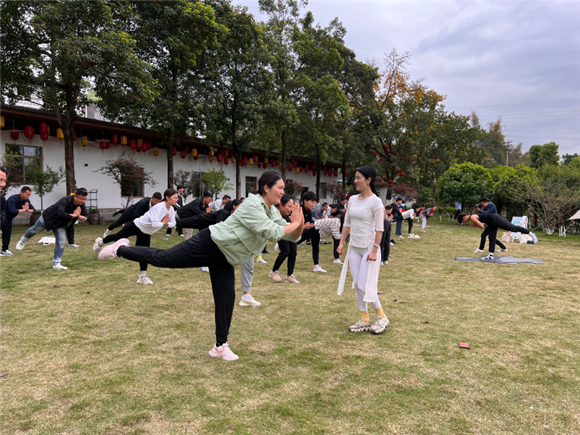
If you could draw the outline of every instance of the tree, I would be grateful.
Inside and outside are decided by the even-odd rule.
[[[6,195],[7,190],[11,187],[16,187],[21,185],[22,177],[22,169],[23,165],[21,157],[18,153],[10,151],[9,149],[6,149],[4,154],[1,160],[1,165],[7,170],[6,175],[7,177],[6,184],[1,191],[1,195]]]
[[[566,165],[570,164],[571,161],[579,156],[577,153],[573,153],[575,154],[564,154],[562,157],[562,165]]]
[[[530,148],[529,152],[530,160],[530,166],[533,168],[540,168],[547,165],[558,165],[560,158],[558,154],[559,145],[553,142],[542,145],[534,145]]]
[[[219,193],[224,190],[228,190],[234,187],[228,182],[229,180],[225,174],[225,172],[220,168],[217,172],[214,168],[210,171],[203,173],[202,177],[204,185],[211,194],[216,198]]]
[[[285,181],[285,185],[284,192],[292,196],[295,200],[301,198],[303,191],[303,185],[300,183],[296,181],[291,180],[287,180]]]
[[[202,185],[202,180],[198,173],[191,171],[185,171],[180,169],[175,174],[173,178],[173,185],[179,185],[184,187],[184,191],[182,195],[185,203],[188,196],[193,195],[195,196],[200,189]]]
[[[150,65],[155,89],[154,102],[142,112],[143,123],[150,129],[163,135],[162,145],[167,149],[167,185],[171,186],[173,179],[173,156],[174,136],[179,135],[195,134],[201,127],[200,102],[205,85],[195,72],[202,68],[203,56],[207,49],[215,50],[218,43],[226,33],[226,27],[215,22],[215,15],[211,5],[197,1],[179,0],[165,1],[142,1],[136,4],[138,11],[135,30],[132,34],[136,41],[136,54]]]
[[[263,115],[263,109],[270,93],[271,74],[268,68],[269,62],[269,54],[263,40],[263,28],[254,19],[245,7],[233,7],[227,3],[215,2],[214,6],[218,20],[229,29],[224,43],[208,57],[207,65],[219,65],[214,69],[210,69],[204,78],[207,94],[204,104],[204,117],[205,133],[208,139],[229,145],[232,149],[235,157],[236,173],[235,189],[237,197],[241,197],[241,163],[244,153],[250,150],[254,144],[259,142],[259,133]]]
[[[152,172],[144,170],[133,157],[129,157],[124,153],[113,160],[107,160],[105,166],[93,171],[112,177],[115,184],[119,185],[122,196],[126,196],[126,201],[125,208],[129,207],[132,201],[133,193],[136,186],[147,185],[154,187],[157,183]]]
[[[491,199],[496,206],[499,214],[506,208],[508,215],[523,215],[525,203],[518,197],[518,193],[524,190],[526,185],[532,184],[537,177],[537,171],[523,165],[514,168],[502,165],[490,170],[492,181],[492,186],[490,194]]]
[[[457,202],[461,203],[464,211],[470,211],[478,202],[480,197],[489,195],[492,186],[491,181],[491,176],[489,170],[482,166],[471,163],[455,164],[447,170],[440,179],[438,185],[439,188],[438,195],[440,202],[444,204],[453,204]]]
[[[346,197],[346,189],[343,184],[339,184],[335,182],[329,182],[331,183],[327,183],[326,188],[327,196],[331,197],[335,202],[338,202],[338,200],[344,197]]]
[[[76,190],[74,159],[74,128],[79,112],[89,101],[88,87],[92,85],[96,98],[94,102],[109,118],[130,119],[137,106],[151,102],[153,92],[149,86],[153,81],[148,73],[147,65],[134,55],[135,41],[128,32],[133,22],[134,12],[129,1],[119,0],[113,2],[105,0],[40,2],[32,0],[2,2],[0,9],[2,24],[0,32],[0,86],[4,99],[13,102],[30,98],[33,93],[41,98],[45,108],[55,112],[59,127],[64,131],[66,186],[68,192]]]
[[[43,171],[37,164],[32,169],[30,176],[31,180],[33,180],[32,189],[33,192],[40,196],[41,202],[41,211],[44,211],[43,204],[43,197],[53,191],[56,186],[62,182],[66,175],[63,166],[59,167],[58,170],[53,170],[50,166],[46,165]]]

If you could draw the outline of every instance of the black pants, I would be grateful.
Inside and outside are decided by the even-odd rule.
[[[489,230],[489,226],[486,226],[486,227],[482,233],[479,248],[480,250],[484,250],[485,246],[486,240],[488,237],[490,232]],[[496,239],[496,245],[497,245],[502,249],[506,249],[506,247],[501,241]]]
[[[128,213],[123,213],[120,217],[119,219],[109,225],[108,229],[109,231],[113,231],[114,229],[134,220],[134,217]]]
[[[385,218],[384,223],[384,230],[381,241],[380,245],[381,249],[381,261],[388,261],[390,253],[391,229],[391,221]]]
[[[503,222],[501,226],[496,226],[492,224],[488,224],[486,230],[489,230],[489,252],[494,254],[495,249],[497,234],[497,230],[500,229],[513,232],[520,232],[524,234],[528,234],[531,232],[525,228],[514,225],[506,221],[507,222]]]
[[[297,244],[286,240],[279,240],[278,244],[280,252],[275,262],[272,271],[278,271],[282,265],[285,260],[288,259],[288,276],[292,275],[295,266],[297,255]]]
[[[408,218],[406,219],[408,223],[408,234],[412,234],[413,220],[412,218]]]
[[[313,227],[307,230],[304,230],[300,239],[297,243],[298,245],[305,241],[310,240],[312,247],[312,253],[313,261],[315,265],[319,264],[319,253],[320,235],[319,231]]]
[[[340,243],[340,239],[335,239],[333,236],[333,255],[334,259],[339,259],[339,255],[337,251],[337,249]]]
[[[69,245],[71,245],[75,243],[74,240],[74,235],[75,231],[74,228],[74,224],[73,224],[69,226],[68,225],[66,233]]]
[[[177,226],[176,228],[179,235],[183,235],[182,228]],[[169,235],[173,234],[172,233],[172,228],[167,228],[166,234]]]
[[[120,247],[117,252],[118,256],[129,260],[148,263],[156,267],[169,268],[180,268],[209,267],[215,306],[216,341],[220,343],[227,342],[228,335],[234,308],[235,296],[235,271],[233,266],[229,264],[226,258],[211,238],[209,229],[204,229],[191,238],[166,250],[154,248],[136,247]]]
[[[4,251],[9,250],[9,246],[11,239],[12,227],[13,226],[12,221],[12,220],[5,219],[7,220],[2,220],[1,228],[2,230],[2,249],[0,250]]]
[[[104,245],[105,244],[116,241],[122,238],[127,238],[132,236],[136,236],[136,246],[143,247],[150,247],[151,236],[142,232],[135,224],[133,221],[127,224],[117,233],[108,235],[103,241]],[[140,262],[140,271],[146,271],[148,266],[148,262]]]

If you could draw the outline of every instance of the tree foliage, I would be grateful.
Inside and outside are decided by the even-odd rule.
[[[228,182],[229,180],[222,168],[218,170],[212,169],[211,171],[205,172],[202,176],[203,182],[206,188],[215,198],[220,192],[224,190],[228,190],[234,187]]]
[[[534,145],[530,148],[529,152],[530,160],[530,166],[533,168],[539,168],[543,167],[547,165],[558,165],[560,158],[558,154],[559,145],[553,142],[551,142],[543,145]]]
[[[492,188],[492,179],[489,170],[483,166],[470,163],[455,164],[447,170],[439,180],[439,200],[444,204],[453,204],[457,202],[461,203],[464,211],[472,210],[482,196],[489,196]]]
[[[105,166],[94,171],[111,177],[116,185],[120,187],[122,193],[125,193],[126,199],[125,208],[129,206],[132,200],[134,186],[147,185],[154,187],[157,183],[152,172],[146,170],[133,158],[124,153],[112,160],[107,160]]]
[[[30,178],[32,182],[32,191],[40,197],[41,201],[41,211],[44,211],[43,204],[43,197],[53,191],[55,187],[63,181],[66,175],[63,167],[62,166],[55,170],[50,167],[47,164],[43,170],[39,165],[35,165],[29,168],[30,172]]]

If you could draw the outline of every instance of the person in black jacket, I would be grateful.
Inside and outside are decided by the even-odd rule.
[[[6,201],[4,195],[0,194],[0,227],[4,233],[6,223],[6,219],[5,215],[7,206]],[[6,185],[7,180],[7,176],[6,169],[2,166],[0,166],[0,190],[3,190]]]
[[[74,195],[63,197],[56,203],[46,209],[38,220],[35,225],[28,229],[16,246],[16,250],[21,251],[29,240],[40,231],[53,231],[56,239],[53,260],[53,269],[60,270],[65,270],[68,268],[61,265],[61,260],[64,252],[67,226],[74,225],[77,220],[86,221],[88,213],[84,205],[88,194],[86,189],[81,188],[76,191]]]
[[[212,193],[205,192],[203,196],[197,198],[191,202],[179,208],[178,214],[181,221],[182,220],[188,219],[203,213],[210,212],[212,207],[208,205],[212,200]],[[182,228],[186,228],[185,235],[186,240],[192,237],[193,233],[193,227],[189,227],[181,226],[179,220],[176,224]]]
[[[313,191],[308,191],[303,194],[303,201],[302,206],[304,217],[304,229],[301,238],[296,244],[299,245],[305,241],[310,240],[312,247],[312,254],[314,265],[313,272],[319,272],[326,273],[326,270],[322,269],[319,264],[319,256],[320,234],[318,230],[314,226],[314,222],[312,212],[316,204],[316,195]]]
[[[138,202],[132,205],[123,212],[120,218],[116,221],[110,224],[103,236],[105,239],[114,229],[134,220],[137,218],[142,216],[149,211],[149,209],[162,201],[162,196],[160,192],[155,192],[151,198],[145,197]]]
[[[12,232],[13,221],[20,213],[31,214],[36,210],[29,201],[32,192],[29,186],[22,186],[20,193],[10,196],[6,201],[5,222],[2,231],[2,250],[0,255],[5,256],[14,256],[9,250],[9,246]]]

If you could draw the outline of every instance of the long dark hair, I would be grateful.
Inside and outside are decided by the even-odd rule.
[[[370,178],[371,180],[369,187],[370,186],[371,190],[374,194],[378,196],[377,190],[376,189],[374,185],[374,183],[376,179],[376,173],[374,169],[370,166],[361,166],[356,169],[356,172],[359,172],[366,179]]]
[[[272,171],[266,171],[261,176],[258,181],[258,190],[259,194],[264,195],[266,185],[270,189],[282,178],[279,172]]]
[[[233,199],[235,200],[228,201],[224,206],[223,209],[231,214],[233,211],[234,206],[241,204],[241,200],[237,199]]]

